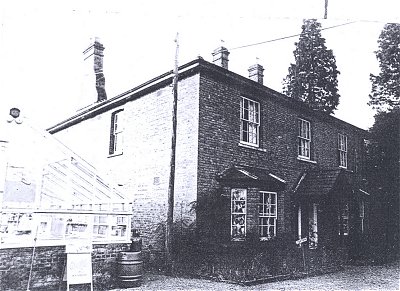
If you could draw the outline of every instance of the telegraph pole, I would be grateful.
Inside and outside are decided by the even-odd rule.
[[[173,97],[172,125],[171,155],[170,162],[170,174],[169,178],[168,199],[168,207],[166,227],[165,250],[166,248],[166,269],[167,273],[172,273],[172,239],[173,233],[174,199],[174,193],[175,171],[176,144],[177,124],[177,104],[178,94],[177,90],[178,80],[178,57],[179,49],[178,36],[178,32],[175,41],[176,45],[175,64],[173,74],[173,81],[172,85]]]
[[[328,0],[325,0],[325,10],[324,19],[327,19],[328,9]]]

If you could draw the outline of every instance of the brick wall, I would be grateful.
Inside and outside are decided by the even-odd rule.
[[[66,261],[65,246],[53,246],[49,247],[36,247],[32,268],[32,272],[30,286],[30,290],[58,290],[61,285],[65,291],[66,283],[63,279],[64,268]],[[30,269],[32,258],[32,248],[10,248],[10,249],[0,249],[0,290],[26,290],[29,278]],[[100,290],[109,289],[116,286],[118,282],[116,273],[117,255],[120,251],[124,251],[130,248],[128,244],[109,244],[105,245],[93,245],[92,261],[93,283],[95,290]]]
[[[138,229],[142,233],[144,249],[159,250],[163,248],[164,240],[163,235],[164,223],[166,219],[171,146],[172,128],[172,87],[165,86],[118,107],[72,126],[55,134],[56,137],[109,176],[117,184],[121,185],[120,189],[131,197],[133,204],[133,228]],[[178,112],[175,185],[175,208],[174,217],[179,229],[189,226],[195,219],[194,213],[190,211],[190,203],[196,200],[197,187],[198,105],[199,76],[197,75],[179,81],[178,92]],[[122,155],[109,156],[108,152],[109,148],[111,117],[112,112],[123,108],[124,124],[124,146]]]
[[[346,134],[348,138],[348,169],[355,172],[357,163],[356,177],[361,180],[363,145],[363,131],[341,121],[311,111],[302,106],[287,101],[280,96],[274,96],[262,87],[229,76],[218,73],[202,73],[200,80],[200,97],[198,192],[199,197],[220,195],[222,191],[215,178],[220,173],[235,164],[241,164],[257,167],[266,168],[279,177],[287,181],[286,190],[278,193],[278,217],[277,234],[293,233],[293,224],[296,214],[292,202],[292,188],[304,170],[318,168],[338,168],[338,133]],[[260,103],[260,148],[253,148],[245,147],[240,144],[240,104],[242,96],[251,99]],[[311,122],[312,145],[311,152],[311,162],[298,160],[297,155],[298,118],[302,118]],[[198,224],[207,231],[213,228],[213,222],[207,219],[207,213],[198,213]],[[229,215],[230,208],[227,212],[220,215]],[[250,219],[253,214],[247,215]],[[258,189],[267,191],[270,189]],[[356,150],[358,155],[356,160]],[[257,211],[256,207],[252,210]]]
[[[220,195],[223,191],[215,176],[235,164],[266,168],[279,177],[287,181],[287,189],[278,194],[278,234],[293,233],[293,224],[295,216],[291,189],[304,170],[318,168],[338,168],[337,138],[339,132],[348,135],[348,169],[356,171],[360,181],[363,167],[363,131],[331,117],[311,111],[301,104],[290,102],[278,94],[254,82],[220,69],[210,69],[212,65],[208,67],[179,81],[178,124],[175,196],[175,219],[179,230],[184,226],[189,226],[195,219],[194,214],[189,212],[191,202],[207,197],[212,199]],[[119,107],[81,122],[69,128],[56,133],[57,137],[95,165],[108,173],[133,200],[133,227],[142,230],[144,249],[162,250],[164,241],[163,231],[166,217],[166,205],[168,189],[169,165],[171,134],[172,89],[169,85],[151,90]],[[260,146],[256,148],[245,147],[239,144],[240,130],[240,101],[242,96],[259,102],[261,107]],[[109,157],[108,153],[111,112],[124,108],[125,123],[124,140],[124,151],[122,155]],[[297,121],[298,117],[311,121],[312,141],[311,162],[297,160]],[[215,223],[205,208],[196,212],[199,229],[205,233],[212,231]],[[229,204],[226,213],[220,213],[229,224]]]

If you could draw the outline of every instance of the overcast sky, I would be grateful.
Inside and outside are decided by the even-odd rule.
[[[334,116],[367,130],[372,125],[374,112],[366,105],[371,87],[368,74],[379,72],[374,52],[377,48],[377,40],[385,22],[399,22],[400,0],[329,0],[327,21],[323,19],[325,0],[284,0],[234,1],[230,0],[174,1],[170,0],[114,1],[6,1],[0,2],[0,116],[4,116],[12,106],[20,107],[24,115],[43,128],[51,126],[71,115],[84,103],[88,104],[95,100],[85,100],[81,95],[83,79],[83,50],[87,48],[92,38],[99,37],[105,47],[104,70],[108,98],[115,96],[167,71],[171,70],[174,62],[175,36],[179,31],[179,63],[183,64],[201,56],[206,60],[212,61],[211,52],[221,44],[221,39],[230,51],[229,69],[247,77],[247,68],[258,60],[265,68],[264,85],[281,92],[283,79],[293,58],[294,43],[298,37],[240,48],[244,46],[300,33],[302,20],[306,18],[318,18],[324,28],[345,24],[322,32],[328,48],[333,50],[340,72],[339,81],[340,105]]]

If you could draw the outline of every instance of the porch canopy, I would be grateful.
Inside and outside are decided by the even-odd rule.
[[[0,247],[29,246],[35,242],[39,245],[63,245],[72,239],[85,238],[94,242],[128,242],[130,238],[131,220],[132,209],[130,201],[126,195],[117,189],[108,177],[45,131],[39,130],[32,126],[28,119],[18,123],[11,119],[0,124],[0,208],[1,212],[0,221]]]
[[[245,186],[262,187],[275,192],[284,190],[286,186],[286,181],[276,175],[272,173],[268,170],[263,168],[254,167],[239,165],[234,165],[221,173],[216,177],[217,181],[224,185],[235,186]]]
[[[326,197],[334,191],[339,190],[344,195],[349,195],[349,193],[356,193],[359,195],[369,195],[369,193],[365,191],[358,187],[357,183],[353,181],[351,174],[344,169],[322,169],[318,170],[313,170],[305,171],[300,177],[295,185],[293,190],[298,195],[294,196],[299,199],[312,197],[317,198],[321,198]]]

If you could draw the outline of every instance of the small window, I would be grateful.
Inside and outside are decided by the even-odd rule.
[[[359,211],[360,225],[360,229],[361,233],[365,233],[366,229],[365,212],[365,203],[364,201],[360,201],[359,204]]]
[[[318,244],[318,204],[314,203],[313,203],[309,212],[309,249],[313,249],[317,248]]]
[[[232,240],[244,240],[246,236],[246,230],[247,198],[247,189],[232,189],[231,196],[231,234]]]
[[[259,192],[259,228],[260,240],[268,240],[275,236],[276,236],[277,209],[277,194],[269,192]]]
[[[338,137],[338,143],[339,161],[339,166],[345,168],[347,168],[347,136],[342,134],[339,134]]]
[[[347,236],[349,233],[349,203],[347,202],[343,202],[340,204],[339,211],[339,235],[343,236]]]
[[[240,140],[241,142],[255,146],[259,146],[259,137],[260,115],[260,105],[258,102],[242,97],[241,102],[241,133]]]
[[[111,118],[110,140],[109,153],[110,155],[121,154],[123,153],[123,132],[124,128],[123,121],[123,109],[122,109],[112,113]]]
[[[298,119],[298,156],[302,158],[309,159],[310,159],[311,155],[311,135],[310,122],[303,119]]]

